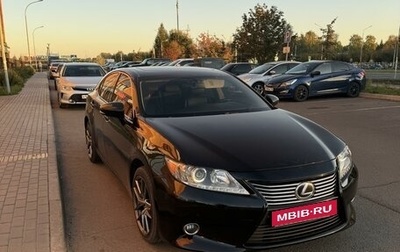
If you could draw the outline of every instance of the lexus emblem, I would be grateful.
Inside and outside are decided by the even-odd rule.
[[[295,192],[296,197],[300,200],[305,200],[310,198],[314,195],[315,191],[315,186],[310,182],[305,182],[300,184],[296,187]]]

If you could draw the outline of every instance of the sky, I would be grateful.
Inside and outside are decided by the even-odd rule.
[[[372,35],[376,37],[378,42],[387,40],[390,35],[398,36],[400,23],[400,0],[369,1],[355,0],[271,0],[267,1],[251,0],[178,0],[178,14],[176,7],[177,0],[45,0],[41,2],[31,3],[35,0],[0,0],[3,4],[3,16],[6,42],[10,48],[11,56],[19,57],[28,54],[28,50],[25,21],[26,16],[31,54],[46,55],[48,45],[51,53],[62,55],[76,54],[80,58],[96,57],[102,52],[114,54],[120,51],[126,54],[131,52],[151,51],[158,29],[162,23],[168,32],[177,28],[179,20],[179,30],[187,31],[190,37],[195,40],[201,33],[208,33],[226,41],[232,41],[232,36],[238,27],[242,26],[242,17],[255,7],[258,3],[265,4],[269,7],[274,6],[283,13],[283,17],[293,28],[294,33],[303,34],[311,30],[320,35],[320,27],[324,27],[337,17],[333,27],[343,45],[347,45],[351,36],[355,34],[362,36]]]

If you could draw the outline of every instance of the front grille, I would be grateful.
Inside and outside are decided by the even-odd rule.
[[[82,98],[82,94],[73,94],[70,98],[70,100],[74,100],[73,101],[78,103],[87,102],[85,101],[87,100]]]
[[[290,207],[293,205],[300,205],[311,201],[316,202],[329,199],[337,198],[337,179],[336,172],[322,178],[310,180],[305,180],[284,184],[266,184],[266,183],[250,181],[251,185],[261,194],[267,203],[268,207],[268,211],[267,215],[257,228],[245,245],[247,248],[265,248],[279,246],[286,243],[290,243],[307,239],[311,237],[317,237],[324,233],[328,233],[335,229],[340,228],[344,223],[340,211],[341,207],[339,205],[338,214],[334,216],[284,226],[274,227],[271,226],[271,212],[277,210]],[[295,192],[296,188],[303,182],[310,182],[314,184],[315,190],[314,196],[306,200],[301,200],[296,197]]]
[[[321,219],[308,222],[280,227],[272,227],[267,224],[263,224],[259,226],[244,246],[248,247],[273,247],[277,245],[309,238],[315,235],[319,235],[330,231],[336,228],[338,228],[344,223],[340,217],[340,215],[330,217]]]
[[[283,206],[300,203],[303,203],[307,201],[314,201],[318,199],[333,197],[336,192],[336,173],[319,179],[309,180],[315,185],[315,191],[314,196],[307,200],[300,200],[296,197],[295,192],[297,186],[304,181],[296,182],[297,183],[283,184],[275,185],[263,184],[259,182],[250,182],[255,189],[263,196],[269,206]]]

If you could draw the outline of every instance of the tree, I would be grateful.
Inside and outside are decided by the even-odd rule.
[[[154,56],[160,58],[162,58],[164,55],[164,49],[166,45],[166,42],[168,42],[169,36],[167,31],[164,27],[164,26],[161,22],[159,29],[158,27],[158,32],[154,42],[153,48]]]
[[[183,55],[184,49],[185,48],[180,45],[179,45],[178,41],[174,40],[168,43],[168,46],[165,47],[164,52],[164,57],[171,59],[171,60],[175,60],[179,58]]]
[[[336,59],[337,54],[341,46],[339,42],[338,41],[338,36],[333,29],[333,24],[337,21],[337,17],[331,21],[332,22],[328,24],[327,23],[326,28],[321,28],[322,36],[321,38],[323,47],[322,48],[322,59]]]
[[[377,45],[376,39],[374,36],[370,35],[369,34],[366,38],[366,39],[363,46],[363,59],[367,62],[372,61],[374,56]]]
[[[297,37],[293,40],[295,44],[294,52],[296,60],[301,61],[306,61],[310,59],[320,59],[321,55],[321,48],[322,46],[316,33],[312,31],[308,31],[305,35],[301,34],[300,36],[295,36]]]
[[[224,54],[224,45],[223,41],[215,36],[211,36],[207,33],[201,33],[197,39],[197,49],[195,53],[196,58],[197,57],[218,57],[222,58]]]
[[[181,31],[175,30],[171,30],[169,36],[169,41],[171,44],[174,40],[179,46],[181,51],[181,54],[176,56],[178,58],[170,57],[171,61],[172,60],[179,58],[191,58],[195,50],[194,46],[193,41],[189,36],[188,34]]]
[[[245,60],[254,59],[259,63],[263,63],[274,60],[276,56],[281,54],[285,33],[291,31],[291,27],[283,17],[283,12],[279,11],[274,5],[269,10],[267,4],[257,4],[254,9],[249,11],[249,13],[242,16],[243,22],[242,26],[238,28],[233,36],[234,38],[234,45],[238,52],[238,56],[239,60]]]

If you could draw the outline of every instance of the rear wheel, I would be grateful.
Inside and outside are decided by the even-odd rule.
[[[132,183],[133,204],[136,222],[139,230],[144,239],[148,242],[153,244],[159,242],[160,240],[158,225],[158,214],[155,203],[154,194],[154,183],[147,171],[142,167],[136,170]]]
[[[252,88],[258,92],[259,94],[263,95],[264,93],[264,84],[262,83],[254,83],[252,86]]]
[[[87,154],[89,158],[92,163],[97,163],[101,161],[101,160],[96,150],[95,145],[95,141],[93,137],[91,124],[88,121],[85,125],[85,138],[86,142]]]
[[[351,82],[349,85],[348,91],[347,92],[347,96],[352,97],[358,97],[360,93],[360,86],[359,84],[355,82]]]
[[[309,92],[307,87],[303,85],[301,85],[297,87],[294,92],[294,100],[299,102],[304,101],[308,98]]]

